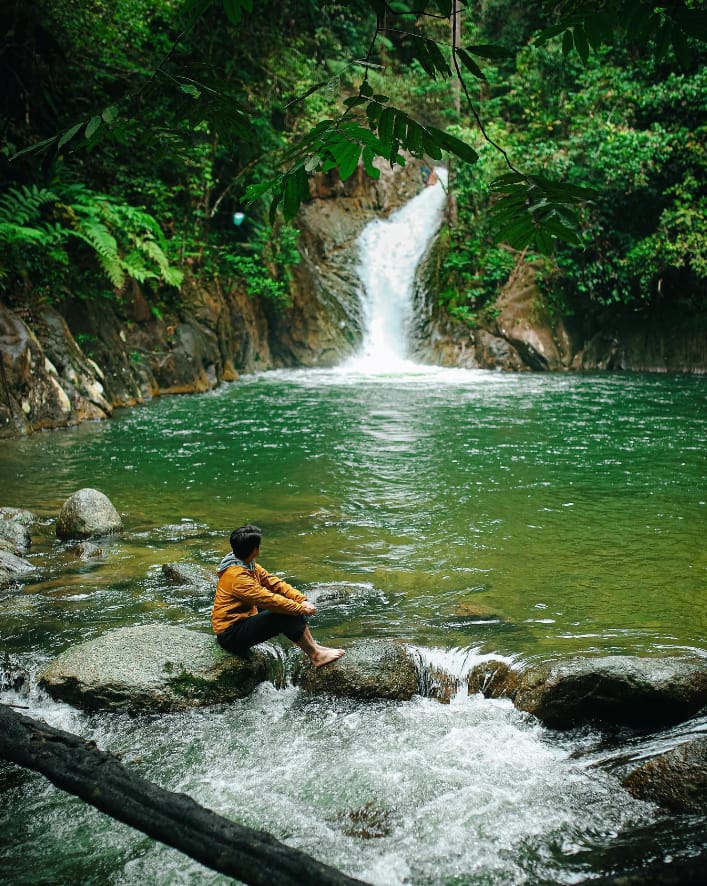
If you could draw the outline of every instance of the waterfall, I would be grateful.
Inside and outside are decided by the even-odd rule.
[[[428,245],[439,229],[446,200],[446,170],[437,168],[437,182],[427,187],[387,219],[377,219],[368,224],[359,237],[359,263],[358,272],[361,283],[362,312],[364,320],[363,339],[360,352],[345,364],[345,368],[374,373],[404,371],[415,365],[409,358],[408,330],[412,316],[413,285],[416,268]]]

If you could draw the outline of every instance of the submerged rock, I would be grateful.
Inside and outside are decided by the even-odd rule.
[[[212,635],[172,626],[156,624],[114,629],[99,637],[68,649],[57,657],[41,675],[40,684],[54,697],[82,708],[169,711],[234,700],[245,696],[268,677],[269,657],[263,652],[253,651],[247,659],[229,655],[217,645]]]
[[[172,562],[163,564],[161,573],[172,583],[191,586],[199,591],[213,593],[216,583],[216,576],[215,572],[197,564],[188,562]]]
[[[104,557],[105,553],[103,549],[97,545],[89,541],[82,541],[69,547],[66,552],[75,558],[84,561],[92,559],[99,559]]]
[[[657,756],[641,765],[630,773],[623,781],[624,786],[636,798],[653,802],[679,813],[707,813],[707,737],[701,737],[684,743],[673,749]]]
[[[36,569],[31,563],[9,551],[0,548],[0,588],[4,588],[14,584],[23,577]]]
[[[84,488],[71,495],[64,504],[57,521],[56,532],[57,537],[61,539],[78,539],[96,537],[113,534],[122,530],[122,521],[120,515],[108,498],[98,490],[91,488]]]
[[[321,668],[306,665],[304,669],[295,674],[294,681],[307,691],[314,693],[324,693],[364,700],[378,699],[407,700],[418,692],[417,669],[401,643],[381,640],[358,641],[348,648],[344,657]]]
[[[704,660],[687,658],[653,659],[622,656],[611,656],[599,658],[576,659],[530,667],[523,672],[514,699],[516,707],[534,715],[550,727],[562,729],[589,722],[645,728],[654,728],[679,722],[692,716],[707,703],[707,665]]]

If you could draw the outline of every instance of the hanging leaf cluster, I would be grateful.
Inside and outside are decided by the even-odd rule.
[[[271,191],[270,215],[272,219],[280,205],[286,220],[292,220],[302,203],[310,198],[308,174],[316,170],[327,172],[337,168],[342,180],[349,179],[361,161],[369,176],[377,180],[381,171],[373,162],[378,157],[394,165],[405,165],[403,151],[421,159],[425,157],[440,161],[446,151],[469,163],[474,163],[478,158],[477,152],[462,140],[436,127],[423,125],[401,109],[389,104],[389,96],[374,93],[368,81],[363,80],[358,94],[345,100],[346,111],[339,118],[323,120],[282,156],[282,162],[290,168],[266,182],[250,186],[245,193],[250,203]]]
[[[550,254],[553,249],[553,240],[558,239],[574,245],[582,245],[581,222],[573,206],[591,201],[596,195],[592,189],[552,181],[541,175],[523,175],[519,173],[510,173],[499,177],[490,183],[491,191],[498,196],[491,209],[491,222],[496,238],[519,250],[528,246],[543,254]]]
[[[562,36],[562,51],[565,56],[576,50],[583,64],[587,63],[591,51],[598,51],[602,45],[612,45],[618,32],[628,42],[642,45],[651,44],[657,61],[663,60],[671,46],[679,63],[684,67],[690,66],[692,55],[688,40],[692,38],[707,40],[707,12],[701,4],[690,7],[674,3],[656,3],[649,10],[643,0],[606,0],[601,4],[587,0],[572,0],[562,5],[560,19],[554,24],[541,30],[535,40],[535,45],[541,45],[558,36]]]

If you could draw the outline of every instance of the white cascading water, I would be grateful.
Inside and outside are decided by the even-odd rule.
[[[387,219],[377,219],[367,225],[359,239],[361,293],[364,321],[363,340],[360,352],[341,368],[375,374],[403,372],[416,366],[409,358],[408,333],[412,312],[413,282],[416,268],[428,245],[439,229],[446,200],[446,170],[437,168],[437,182],[430,185]]]

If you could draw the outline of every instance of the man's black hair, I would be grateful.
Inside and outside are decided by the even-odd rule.
[[[238,559],[243,560],[251,554],[255,549],[260,547],[262,536],[262,532],[260,528],[249,524],[236,529],[231,533],[230,540],[230,544],[234,554]]]

